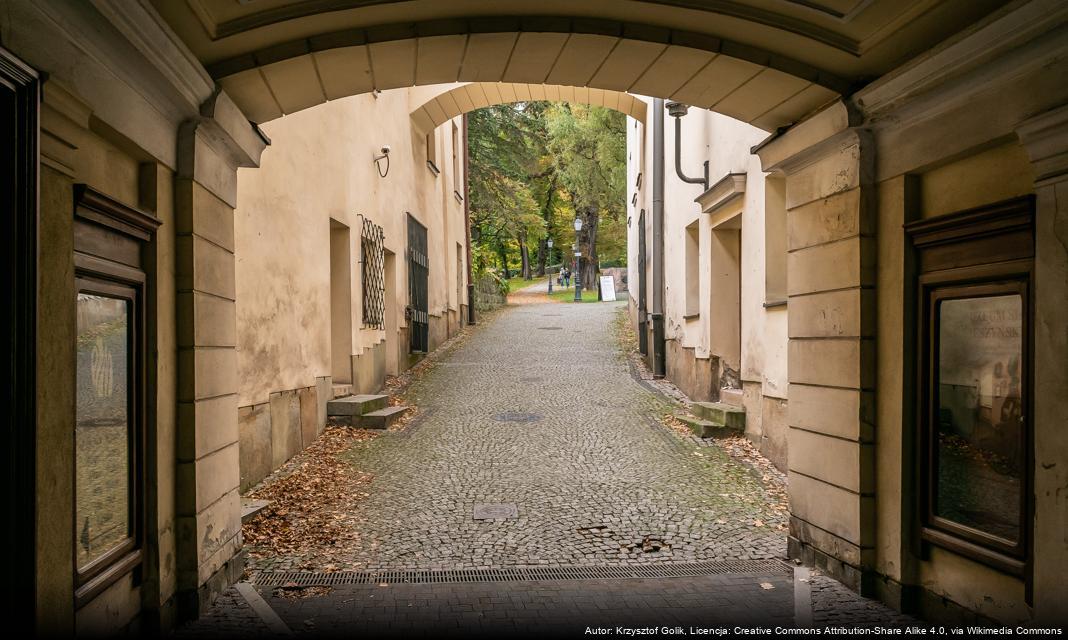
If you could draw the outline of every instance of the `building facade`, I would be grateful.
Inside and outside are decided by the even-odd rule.
[[[459,331],[467,320],[467,235],[463,192],[464,118],[455,117],[425,132],[414,125],[409,113],[446,87],[430,86],[342,98],[262,125],[272,144],[262,154],[260,167],[238,171],[238,206],[234,214],[236,314],[237,400],[242,490],[252,486],[315,439],[325,424],[326,402],[338,395],[380,393],[387,375],[396,375]],[[413,296],[413,257],[425,278],[426,308],[418,309]],[[418,256],[413,253],[412,234],[425,238]],[[425,345],[420,342],[418,314],[424,314]]]
[[[1064,621],[1068,559],[1068,368],[1068,83],[1068,5],[1050,0],[828,3],[720,3],[706,10],[684,2],[532,2],[442,2],[315,3],[5,0],[0,5],[0,93],[3,97],[7,277],[12,291],[3,446],[13,609],[44,634],[166,628],[197,613],[242,572],[239,495],[243,429],[258,406],[272,418],[312,411],[300,399],[330,379],[375,382],[414,346],[424,348],[452,332],[452,278],[403,324],[398,299],[380,329],[366,326],[361,288],[347,287],[352,313],[311,342],[305,364],[290,338],[271,335],[280,367],[243,379],[260,355],[250,341],[272,301],[256,278],[291,278],[309,306],[346,293],[344,264],[354,282],[366,219],[383,229],[383,265],[390,250],[401,291],[406,248],[423,238],[406,214],[428,230],[417,263],[453,265],[456,206],[447,184],[451,160],[432,178],[420,153],[431,130],[444,125],[431,149],[447,158],[453,118],[478,104],[565,93],[630,112],[643,94],[694,106],[683,120],[683,174],[709,183],[674,183],[671,116],[659,101],[649,102],[646,160],[631,229],[645,231],[650,268],[631,273],[630,290],[645,289],[644,337],[656,372],[667,375],[669,339],[677,378],[695,396],[742,399],[764,450],[781,464],[783,411],[791,512],[790,553],[889,603],[932,617],[1050,624]],[[281,152],[305,110],[328,102],[323,113],[347,139],[323,147],[366,193],[304,195],[315,209],[291,201],[311,148]],[[374,126],[346,120],[348,104],[370,109],[375,91],[412,111]],[[459,81],[480,86],[442,99],[384,92]],[[785,282],[773,283],[781,236],[769,204],[785,209]],[[262,165],[282,176],[248,193],[244,175]],[[384,179],[366,172],[386,144],[395,163]],[[308,263],[304,233],[331,241]],[[715,314],[718,299],[738,299],[738,318]],[[295,327],[304,310],[282,304],[280,322]],[[766,132],[764,136],[696,109],[708,109]],[[334,137],[331,131],[308,122],[307,136]],[[511,96],[487,96],[498,82],[512,86]],[[297,447],[288,440],[270,460],[279,462]],[[102,475],[95,460],[118,462]]]

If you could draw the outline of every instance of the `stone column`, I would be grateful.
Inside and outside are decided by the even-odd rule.
[[[1063,574],[1068,562],[1068,396],[1064,393],[1068,385],[1068,106],[1063,106],[1027,120],[1017,128],[1017,132],[1031,159],[1035,170],[1036,220],[1034,315],[1034,476],[1034,522],[1032,582],[1034,614],[1037,621],[1063,624],[1065,620],[1064,603],[1068,601],[1068,587]]]
[[[846,105],[837,103],[757,150],[766,170],[785,176],[788,237],[788,307],[789,319],[788,466],[791,515],[789,553],[830,573],[855,590],[871,592],[866,576],[874,561],[874,476],[873,425],[875,373],[875,245],[872,170],[873,149],[868,132],[855,127]]]
[[[178,173],[175,181],[177,332],[178,356],[178,404],[176,494],[176,515],[179,615],[185,618],[195,617],[224,589],[239,578],[243,570],[238,446],[234,219],[237,167],[257,166],[265,141],[224,93],[218,92],[201,107],[201,116],[182,125],[178,142]]]

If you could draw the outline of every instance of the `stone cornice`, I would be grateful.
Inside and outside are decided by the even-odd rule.
[[[199,105],[210,96],[214,88],[214,81],[189,49],[170,28],[147,0],[92,0],[93,4],[173,87],[191,105]]]
[[[765,172],[781,172],[782,166],[787,160],[832,138],[836,135],[860,123],[860,117],[850,105],[842,101],[838,100],[810,117],[798,123],[782,133],[773,135],[751,149],[751,153],[758,155],[761,159],[762,167]]]
[[[899,108],[933,89],[940,88],[955,79],[982,71],[993,61],[1003,59],[1013,51],[1068,22],[1068,4],[1054,0],[1033,0],[1005,8],[933,49],[873,82],[854,94],[853,99],[867,118],[874,119]]]
[[[783,158],[773,165],[763,167],[766,172],[782,173],[788,176],[802,170],[826,157],[830,156],[850,147],[860,145],[865,134],[864,130],[852,126],[800,150],[788,157]]]
[[[746,187],[746,173],[728,173],[695,199],[701,207],[703,213],[714,214],[724,208],[731,202],[744,195]]]
[[[1019,138],[1029,155],[1036,172],[1036,184],[1068,179],[1068,104],[1036,116],[1020,124],[1017,130]]]

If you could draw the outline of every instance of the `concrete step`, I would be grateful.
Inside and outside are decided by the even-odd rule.
[[[694,402],[691,410],[699,417],[705,420],[722,425],[735,431],[744,432],[745,426],[745,409],[730,404],[719,402],[715,403],[709,402]]]
[[[720,402],[737,407],[743,407],[743,391],[740,389],[729,389],[725,388],[720,390]]]
[[[733,430],[729,429],[722,424],[683,414],[676,414],[676,418],[687,425],[697,436],[702,438],[719,437],[735,434]]]
[[[327,403],[327,415],[332,416],[360,416],[384,408],[388,403],[388,395],[375,395],[361,394],[359,395],[352,395],[332,400]]]
[[[241,505],[242,511],[241,520],[243,524],[248,522],[253,519],[256,515],[270,504],[270,501],[266,500],[257,500],[241,497]]]
[[[352,384],[344,384],[338,383],[332,385],[333,394],[332,398],[335,399],[352,395]]]
[[[404,406],[391,406],[367,413],[361,416],[354,418],[357,426],[369,429],[386,429],[402,417],[410,407]]]

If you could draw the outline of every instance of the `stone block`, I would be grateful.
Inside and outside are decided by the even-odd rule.
[[[759,444],[760,451],[766,457],[780,470],[785,471],[787,467],[788,451],[788,410],[789,404],[787,400],[765,396],[762,399],[761,424],[762,439]]]
[[[788,490],[791,509],[791,514],[806,521],[855,545],[864,546],[861,541],[873,535],[874,499],[870,496],[864,496],[810,477],[791,471],[788,475]]]
[[[232,208],[198,183],[188,179],[177,179],[175,183],[176,213],[176,231],[178,235],[188,235],[195,234],[233,253],[235,247],[234,213]]]
[[[321,434],[325,427],[327,415],[327,405],[328,401],[334,398],[331,380],[330,376],[316,378],[317,423],[316,430],[317,435]]]
[[[788,420],[790,425],[842,438],[872,443],[875,405],[874,395],[870,392],[848,389],[841,389],[801,384],[791,384],[789,391]]]
[[[789,469],[857,493],[868,493],[874,489],[874,467],[873,446],[790,427],[788,434]]]
[[[287,391],[272,393],[269,400],[270,412],[272,451],[272,470],[278,468],[301,450],[300,411],[299,397],[295,389]]]
[[[695,402],[692,406],[693,411],[701,418],[718,424],[735,431],[745,432],[745,410],[737,406],[724,403],[712,402]]]
[[[177,294],[176,299],[179,317],[184,320],[178,324],[178,343],[185,346],[236,346],[236,302],[228,299],[193,291],[184,291]]]
[[[273,468],[271,426],[269,402],[256,405],[243,407],[238,410],[238,422],[240,437],[240,490],[244,492],[268,475]]]
[[[239,492],[236,488],[197,514],[180,516],[176,520],[176,528],[180,547],[196,549],[194,554],[179,554],[179,583],[185,588],[200,586],[241,550],[241,508]]]
[[[192,236],[179,236],[175,239],[176,245],[176,255],[177,287],[179,291],[201,291],[232,300],[236,298],[234,254],[219,246],[196,235]]]
[[[208,507],[228,492],[237,490],[240,483],[239,443],[235,442],[233,444],[210,454],[194,462],[183,462],[178,464],[176,477],[178,484],[176,495],[176,505],[179,513],[187,514],[198,513]]]
[[[861,189],[856,188],[802,205],[787,211],[787,250],[796,250],[860,235],[873,235],[874,230],[861,209]]]
[[[359,394],[329,401],[327,405],[327,414],[333,416],[357,416],[384,408],[388,403],[388,396],[384,395],[379,395]]]
[[[364,414],[354,419],[359,427],[371,429],[386,429],[402,417],[407,411],[409,407],[403,406],[391,406]]]
[[[821,150],[823,156],[811,160],[793,171],[788,170],[786,201],[787,209],[793,209],[807,203],[821,199],[859,187],[866,178],[861,164],[862,156],[860,141],[857,136],[846,132],[841,138],[828,142],[829,146]]]
[[[306,448],[315,441],[319,433],[318,420],[318,410],[317,391],[316,387],[306,387],[298,390],[300,412],[299,417],[300,429],[302,442],[301,447]]]
[[[864,286],[874,286],[876,249],[874,238],[858,236],[793,251],[788,254],[788,295],[792,296]]]
[[[796,517],[791,517],[789,523],[789,535],[794,538],[823,552],[840,561],[855,567],[860,566],[862,559],[862,552],[861,547],[812,525],[804,520]]]
[[[874,360],[875,346],[873,339],[843,338],[841,339],[791,339],[789,343],[788,360],[788,376],[791,384],[798,383],[858,389],[872,389],[874,382]]]
[[[232,348],[194,348],[179,350],[178,361],[180,371],[178,393],[180,401],[186,402],[236,393],[238,389],[237,362],[236,350]]]
[[[793,297],[790,301],[788,324],[790,338],[805,337],[870,337],[874,335],[875,323],[875,291],[871,289],[852,288],[848,289]]]
[[[195,460],[228,445],[238,440],[239,425],[235,417],[238,412],[236,393],[198,400],[178,402],[178,422],[188,428],[178,429],[178,459],[185,461]]]

